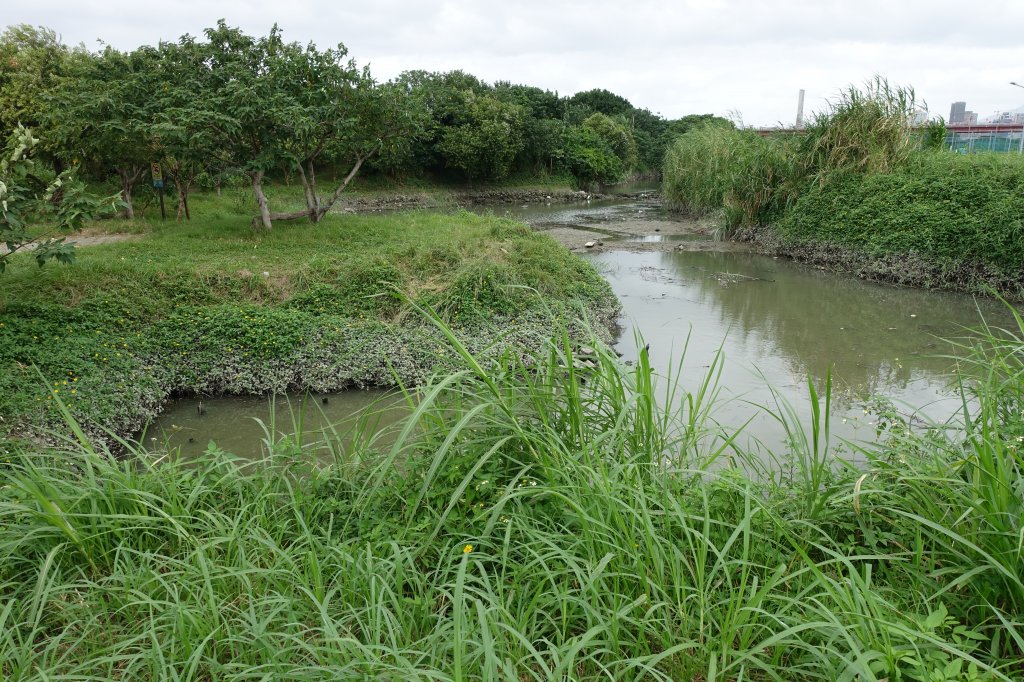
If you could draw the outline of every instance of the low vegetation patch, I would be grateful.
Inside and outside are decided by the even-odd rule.
[[[255,393],[308,389],[320,391],[421,380],[446,362],[439,333],[409,313],[403,292],[415,303],[436,308],[470,346],[486,355],[498,355],[507,347],[537,348],[555,321],[587,315],[599,326],[609,320],[618,306],[607,284],[591,267],[548,238],[512,221],[469,214],[410,213],[386,216],[328,216],[321,225],[254,235],[241,216],[220,216],[186,225],[160,226],[141,239],[80,249],[75,266],[39,268],[17,260],[4,276],[0,298],[0,408],[5,430],[36,433],[60,422],[52,405],[59,396],[89,433],[129,434],[150,419],[171,395],[202,393]]]

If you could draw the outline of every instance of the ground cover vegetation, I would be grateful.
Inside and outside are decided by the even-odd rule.
[[[665,158],[665,195],[678,209],[699,213],[722,211],[725,233],[752,238],[778,253],[787,253],[819,263],[850,269],[872,278],[918,285],[982,291],[989,287],[1018,299],[1024,294],[1024,158],[1013,154],[957,155],[942,149],[942,123],[915,130],[911,123],[918,108],[912,90],[894,87],[879,78],[862,89],[850,88],[801,133],[771,136],[719,126],[705,126],[684,134],[674,143]]]
[[[47,426],[60,426],[52,398],[59,394],[90,434],[102,434],[105,428],[123,436],[142,426],[174,394],[256,394],[297,389],[338,390],[351,386],[385,386],[421,380],[435,368],[451,363],[434,331],[409,314],[396,292],[406,292],[416,304],[433,306],[478,351],[492,345],[491,356],[506,347],[536,348],[551,329],[551,317],[590,317],[600,327],[612,318],[618,306],[606,282],[588,265],[547,237],[509,220],[466,213],[411,213],[365,216],[327,216],[316,231],[252,233],[244,214],[232,214],[231,200],[224,196],[218,212],[209,196],[202,205],[207,216],[183,226],[152,227],[144,238],[83,249],[73,268],[12,268],[5,274],[0,296],[0,407],[6,431],[38,433]]]
[[[630,369],[595,339],[596,368],[579,368],[569,336],[558,337],[526,362],[512,353],[487,364],[458,342],[459,334],[438,321],[436,328],[458,362],[455,370],[435,376],[410,397],[410,414],[388,433],[326,434],[335,443],[333,464],[321,467],[303,439],[268,433],[260,465],[246,465],[211,444],[202,460],[185,465],[136,448],[120,459],[88,439],[65,412],[73,437],[47,455],[13,449],[0,473],[0,668],[6,679],[265,679],[552,680],[1013,680],[1024,674],[1024,557],[1022,553],[1024,330],[993,333],[963,348],[974,368],[959,422],[930,430],[893,420],[854,465],[833,459],[828,420],[829,384],[807,388],[815,414],[810,424],[795,423],[784,408],[775,415],[790,433],[790,447],[775,460],[747,452],[713,421],[720,356],[686,394],[671,380],[652,377],[645,355]]]

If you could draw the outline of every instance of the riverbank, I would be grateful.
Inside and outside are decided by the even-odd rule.
[[[289,390],[336,391],[355,386],[385,386],[421,382],[431,373],[452,368],[446,340],[413,306],[431,306],[447,321],[460,339],[487,360],[540,347],[559,323],[568,323],[576,335],[584,332],[574,320],[586,315],[595,329],[608,331],[618,306],[606,282],[588,265],[546,237],[512,221],[491,216],[415,213],[331,216],[316,226],[293,224],[266,234],[253,234],[244,216],[174,225],[153,224],[151,232],[132,240],[83,248],[74,266],[38,268],[17,260],[5,275],[0,301],[0,410],[6,434],[38,437],[48,430],[67,430],[54,399],[60,397],[90,436],[128,436],[146,423],[173,396],[201,394],[257,394]]]
[[[737,230],[733,237],[736,243],[749,246],[755,252],[774,257],[785,257],[816,268],[839,274],[852,275],[864,280],[890,285],[960,292],[989,297],[993,292],[1010,301],[1018,302],[1024,300],[1024,267],[1016,271],[997,268],[983,262],[956,260],[941,262],[917,252],[900,252],[878,255],[843,244],[810,241],[796,242],[785,239],[774,226],[752,226]]]
[[[398,210],[421,209],[455,209],[460,207],[563,203],[607,199],[611,195],[559,187],[525,188],[448,189],[440,187],[426,191],[404,190],[386,190],[353,192],[345,196],[336,210],[351,213],[366,213]]]

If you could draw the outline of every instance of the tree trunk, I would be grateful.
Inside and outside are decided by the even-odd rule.
[[[313,204],[311,207],[311,221],[315,223],[320,221],[322,215],[320,212],[320,198],[318,192],[317,183],[313,161],[309,161],[308,165],[309,167],[308,174],[311,190],[311,195],[313,199]]]
[[[122,188],[121,192],[122,198],[125,204],[124,213],[125,218],[131,220],[135,217],[132,199],[132,193],[134,185],[142,171],[137,168],[133,169],[119,168],[115,169],[121,180]]]
[[[173,166],[167,170],[174,183],[177,193],[176,221],[180,223],[183,218],[190,221],[190,215],[188,205],[188,197],[194,176],[190,174],[187,176],[180,166]]]
[[[183,215],[186,220],[190,220],[188,204],[188,197],[190,189],[190,183],[182,183],[179,179],[176,183],[178,193],[177,210],[177,214],[176,218],[177,222],[182,222]]]
[[[316,222],[316,211],[318,202],[316,197],[315,178],[314,176],[312,186],[301,163],[297,164],[298,173],[303,189],[305,202],[307,207],[307,214],[311,222]],[[312,164],[311,165],[310,171],[312,174]]]
[[[272,221],[281,220],[293,220],[305,217],[315,223],[320,221],[330,210],[348,185],[358,172],[362,164],[376,152],[372,151],[364,156],[358,157],[354,165],[326,203],[321,204],[316,194],[315,175],[309,185],[311,194],[314,198],[313,210],[308,209],[296,211],[277,213],[263,213],[267,203],[264,196],[261,205],[261,216],[253,217],[252,222],[254,229],[259,228],[261,219],[268,230]],[[262,189],[257,189],[257,183],[254,177],[253,185],[259,202],[262,195]],[[303,173],[304,183],[310,179]],[[308,175],[312,176],[312,167],[310,167]],[[307,205],[311,202],[307,194]]]
[[[263,191],[262,185],[263,171],[253,171],[250,175],[254,192],[261,214],[253,219],[252,224],[254,229],[262,228],[268,231],[272,230],[272,218],[270,212],[267,198]]]
[[[357,157],[356,162],[339,186],[335,190],[329,200],[325,203],[317,206],[317,221],[328,213],[348,185],[358,172],[364,162],[373,156],[376,150],[372,150],[364,156]]]

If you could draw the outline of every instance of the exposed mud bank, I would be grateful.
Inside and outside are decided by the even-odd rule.
[[[584,191],[540,189],[497,188],[493,189],[459,190],[448,192],[403,192],[360,195],[354,194],[344,198],[340,203],[340,211],[362,213],[395,210],[448,208],[460,206],[503,205],[515,205],[545,203],[565,203],[612,198],[608,195]]]
[[[757,252],[776,257],[787,257],[827,271],[854,275],[865,280],[900,286],[963,292],[987,295],[994,291],[1010,301],[1024,301],[1024,267],[1012,273],[998,271],[982,263],[958,262],[938,262],[913,252],[876,256],[843,246],[830,243],[814,243],[800,244],[783,242],[772,227],[758,226],[744,229],[734,236],[737,241],[748,244]]]

